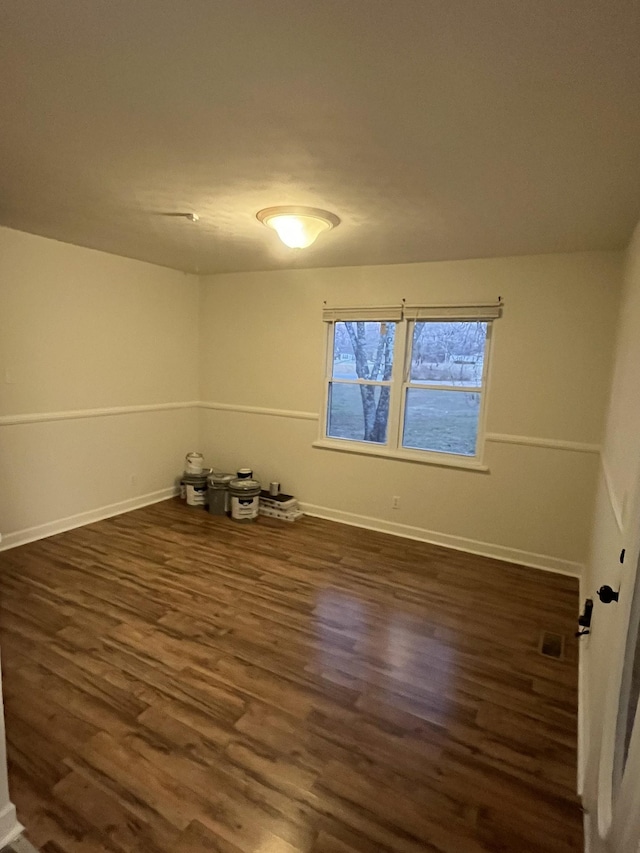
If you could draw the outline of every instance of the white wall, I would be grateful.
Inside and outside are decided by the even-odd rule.
[[[250,465],[264,481],[279,480],[315,513],[525,562],[578,573],[586,555],[610,365],[621,274],[621,256],[617,253],[587,253],[408,265],[221,275],[203,278],[201,399],[212,406],[202,412],[202,445],[211,463],[232,470],[237,464]],[[403,299],[422,303],[490,301],[500,296],[505,300],[504,317],[495,323],[486,459],[490,474],[314,449],[321,398],[324,334],[321,311],[324,300],[331,305],[393,304]],[[401,496],[401,510],[391,510],[391,495]]]
[[[197,400],[198,280],[193,276],[0,227],[0,513],[2,548],[169,493],[186,450],[197,445],[197,410],[191,406],[163,407]]]
[[[585,558],[607,387],[621,264],[618,253],[595,253],[392,266],[223,275],[198,280],[193,276],[0,228],[0,529],[5,547],[168,494],[186,450],[200,445],[211,463],[231,469],[239,463],[251,464],[263,480],[278,479],[314,513],[528,563],[578,573]],[[495,324],[486,460],[489,474],[313,449],[321,397],[324,327],[320,318],[322,304],[389,304],[404,299],[419,302],[494,300],[499,294],[505,301],[504,317]],[[215,407],[198,411],[190,403],[200,399]],[[401,496],[401,510],[391,511],[391,495]],[[201,304],[200,359],[196,317]]]
[[[599,798],[598,771],[607,701],[616,695],[617,687],[608,681],[617,657],[617,641],[625,623],[622,610],[629,605],[640,545],[640,223],[627,251],[616,341],[614,366],[598,482],[591,548],[584,584],[584,595],[595,599],[592,633],[583,643],[581,662],[582,687],[581,696],[582,725],[581,754],[585,775],[585,801],[593,823],[593,852],[600,850],[595,829]],[[620,590],[620,604],[615,606],[600,604],[595,592],[604,583]],[[621,548],[628,550],[624,564],[619,563]]]

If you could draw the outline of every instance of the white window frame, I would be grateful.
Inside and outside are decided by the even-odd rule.
[[[439,466],[461,468],[485,472],[489,470],[485,462],[487,397],[489,392],[493,321],[499,314],[484,316],[453,317],[448,311],[443,310],[441,316],[435,307],[433,315],[423,318],[419,316],[407,317],[387,321],[396,323],[392,375],[390,381],[357,379],[353,380],[336,380],[333,376],[333,360],[336,323],[343,321],[339,315],[327,321],[323,386],[323,402],[320,419],[320,435],[312,446],[336,451],[391,458]],[[469,322],[484,322],[487,326],[482,377],[480,386],[454,386],[410,381],[411,353],[413,342],[413,330],[416,322],[442,322],[446,321]],[[408,388],[465,393],[480,393],[480,399],[475,454],[471,456],[436,451],[404,448],[402,444],[405,406]],[[327,436],[329,397],[331,383],[338,384],[390,386],[389,414],[387,428],[387,442],[383,444]],[[357,309],[349,309],[350,314],[346,319],[353,322],[372,320],[366,307],[356,321]],[[501,302],[494,307],[501,310]]]

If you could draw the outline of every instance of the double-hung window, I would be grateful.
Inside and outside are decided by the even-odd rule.
[[[482,462],[483,430],[492,321],[500,316],[501,302],[489,305],[459,306],[401,306],[385,308],[324,309],[324,318],[328,330],[324,406],[319,446],[435,462],[480,467]]]

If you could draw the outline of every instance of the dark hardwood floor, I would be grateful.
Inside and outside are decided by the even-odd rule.
[[[577,673],[577,582],[571,579],[307,517],[292,525],[268,518],[246,526],[170,501],[0,554],[0,629],[12,795],[31,842],[47,853],[204,853],[384,853],[501,853],[576,853],[582,849],[581,814],[575,792]],[[542,629],[567,635],[565,660],[549,660],[537,651]]]

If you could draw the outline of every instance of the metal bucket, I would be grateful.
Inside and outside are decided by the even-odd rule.
[[[227,515],[230,510],[230,502],[229,483],[234,479],[234,475],[220,472],[213,472],[208,479],[208,505],[209,513],[215,515]]]

